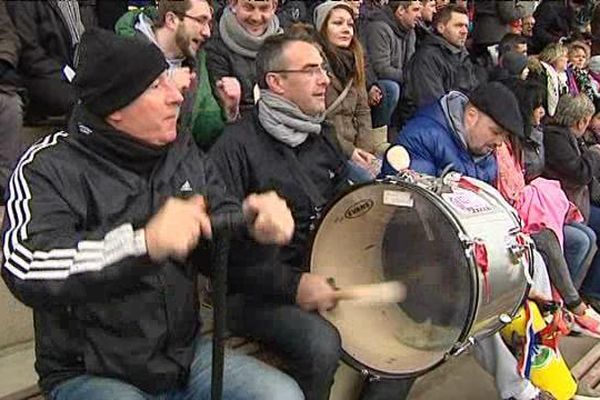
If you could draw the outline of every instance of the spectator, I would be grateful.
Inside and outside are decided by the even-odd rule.
[[[367,50],[371,64],[378,80],[377,84],[383,92],[383,98],[381,102],[372,108],[373,127],[386,126],[390,127],[398,124],[392,118],[403,89],[405,67],[415,51],[416,36],[415,29],[420,17],[422,7],[420,1],[390,1],[387,6],[379,12],[375,12],[370,15],[370,20],[367,26]]]
[[[436,14],[433,24],[437,33],[426,38],[417,50],[408,65],[405,78],[406,86],[406,105],[405,117],[413,114],[415,108],[432,103],[451,90],[458,90],[468,93],[476,87],[479,80],[476,70],[465,47],[468,31],[468,16],[466,10],[450,4]]]
[[[421,19],[419,20],[416,28],[417,40],[417,47],[424,38],[426,36],[433,33],[433,18],[437,12],[436,1],[434,0],[423,0],[422,3]]]
[[[511,135],[523,137],[523,122],[517,100],[510,90],[500,83],[492,82],[477,87],[468,97],[462,93],[453,91],[442,97],[438,101],[420,109],[413,119],[409,120],[395,142],[406,148],[410,156],[410,168],[418,172],[434,176],[441,176],[442,172],[449,169],[494,185],[497,177],[497,167],[494,151],[500,145]],[[475,356],[481,366],[494,375],[500,398],[548,399],[547,394],[538,390],[531,382],[520,377],[516,367],[517,361],[502,341],[496,335],[479,343],[475,348]],[[396,172],[384,157],[383,175]]]
[[[68,114],[71,110],[75,102],[75,93],[70,81],[74,75],[75,65],[75,51],[84,30],[83,22],[86,18],[81,15],[78,0],[70,1],[47,0],[49,1],[7,1],[6,5],[22,45],[18,71],[27,90],[27,119],[33,120],[49,116],[60,116]]]
[[[587,96],[581,94],[577,96],[566,95],[561,97],[554,117],[544,131],[544,140],[546,164],[544,175],[549,178],[559,180],[563,189],[569,198],[583,214],[589,226],[594,232],[597,238],[600,231],[600,208],[591,205],[590,200],[589,186],[594,177],[600,176],[600,146],[595,144],[585,149],[579,145],[578,141],[584,134],[595,111],[592,103]],[[600,257],[596,255],[582,284],[581,291],[588,302],[596,309],[600,308]]]
[[[450,0],[435,0],[436,2],[436,8],[438,12],[443,8],[450,4]]]
[[[198,152],[189,135],[176,134],[176,111],[184,98],[167,76],[164,56],[155,45],[117,36],[106,30],[92,29],[82,37],[81,60],[75,82],[81,101],[67,130],[49,135],[28,150],[13,174],[3,232],[5,257],[0,273],[14,295],[34,310],[37,368],[44,396],[68,400],[83,399],[208,398],[210,391],[210,339],[201,338],[196,287],[198,268],[211,258],[204,243],[211,234],[207,203],[212,213],[243,210],[241,204],[224,192],[222,180],[207,158]],[[302,399],[301,391],[290,377],[254,359],[232,352],[224,358],[225,397],[262,399],[283,398]],[[258,214],[250,231],[257,240],[282,244],[290,239],[294,223],[284,201],[272,193],[254,196],[245,203],[245,215]],[[192,195],[187,199],[176,198],[184,194]],[[119,75],[113,72],[118,63]]]
[[[558,43],[553,43],[549,45],[540,53],[538,58],[530,57],[528,65],[529,71],[528,79],[535,80],[538,84],[546,89],[544,107],[549,116],[554,116],[559,99],[562,95],[568,93],[568,86],[566,73],[568,60],[567,49],[562,45]]]
[[[344,0],[352,7],[355,23],[355,34],[358,38],[362,46],[363,50],[367,48],[367,27],[373,13],[379,13],[382,7],[378,1],[368,0],[361,7],[362,1],[350,0]],[[368,52],[364,51],[365,69],[365,82],[368,95],[368,104],[372,109],[381,104],[384,95],[381,88],[378,85],[377,76],[373,68]],[[394,103],[394,100],[388,96],[385,100]]]
[[[184,100],[179,115],[180,129],[192,133],[197,143],[204,148],[208,148],[221,133],[224,125],[220,107],[212,93],[206,70],[205,54],[202,48],[211,35],[210,28],[212,21],[212,14],[208,0],[165,0],[160,2],[158,9],[149,6],[141,10],[135,10],[123,15],[117,24],[117,33],[126,36],[134,36],[157,45],[165,56],[172,77],[184,94]],[[230,104],[231,108],[237,104]]]
[[[525,55],[512,51],[511,51],[501,56],[499,63],[490,74],[490,80],[496,80],[501,81],[513,78],[521,80],[525,80],[529,72],[527,68],[528,59]]]
[[[218,24],[218,34],[210,40],[206,48],[207,56],[207,67],[213,89],[224,108],[227,120],[232,121],[238,118],[240,114],[252,109],[255,102],[255,91],[256,79],[255,62],[257,51],[267,37],[280,32],[279,21],[275,13],[278,0],[257,1],[253,0],[232,0],[231,4],[225,8]]]
[[[534,14],[528,14],[523,17],[522,22],[522,30],[521,34],[527,38],[529,39],[533,36],[533,32],[536,21],[534,16],[532,15]]]
[[[231,299],[229,327],[236,333],[253,337],[269,343],[274,350],[283,355],[292,375],[296,378],[308,400],[327,399],[341,353],[339,335],[335,328],[314,311],[324,311],[335,306],[334,291],[325,277],[308,272],[305,260],[312,222],[323,205],[347,187],[347,164],[329,124],[322,124],[322,114],[325,110],[325,94],[329,82],[318,45],[310,35],[289,31],[266,40],[257,57],[257,66],[261,95],[255,110],[248,118],[226,127],[224,134],[212,148],[210,154],[217,166],[226,175],[226,184],[242,199],[249,193],[275,186],[293,210],[296,226],[292,242],[279,251],[243,241],[239,250],[230,252],[230,293],[236,293]],[[404,398],[413,380],[385,383],[383,390],[391,389],[386,397],[377,397],[368,390],[363,398]]]
[[[276,14],[283,29],[286,29],[293,24],[298,23],[311,23],[311,12],[319,2],[319,0],[309,0],[305,1],[293,0],[279,0]]]
[[[574,0],[556,1],[544,0],[536,9],[533,15],[536,22],[533,29],[533,47],[530,49],[532,54],[536,54],[540,52],[550,44],[559,42],[563,38],[567,38],[571,36],[572,28],[575,23],[575,10],[573,6]]]
[[[506,33],[508,34],[504,35],[498,44],[498,53],[499,57],[506,53],[511,51],[515,52],[528,56],[528,44],[526,39],[524,36],[511,33]]]
[[[587,96],[595,103],[600,95],[600,88],[589,72],[588,65],[590,58],[590,48],[586,43],[579,41],[570,42],[568,49],[568,60],[567,75],[569,88],[569,92],[572,96],[583,92]]]
[[[368,97],[365,87],[364,60],[362,46],[354,34],[354,21],[352,15],[352,10],[346,2],[328,1],[318,6],[315,10],[315,25],[319,33],[324,51],[331,69],[330,79],[332,83],[327,87],[326,100],[327,109],[325,118],[334,126],[336,134],[344,154],[350,161],[351,170],[357,175],[353,177],[356,181],[368,180],[374,178],[374,165],[377,160],[375,154],[375,142],[371,132],[371,118]],[[383,138],[380,142],[386,142],[388,138]]]
[[[557,181],[538,178],[526,184],[524,170],[524,158],[527,153],[522,150],[531,132],[533,119],[537,118],[535,108],[541,106],[541,96],[536,94],[536,85],[518,80],[512,80],[504,82],[517,97],[524,122],[524,139],[512,137],[496,151],[498,167],[498,190],[509,203],[516,209],[525,225],[525,230],[531,232],[531,236],[544,259],[551,281],[564,301],[566,306],[574,315],[574,320],[577,325],[577,330],[593,337],[600,337],[600,316],[583,302],[574,283],[562,249],[564,227],[566,223],[579,223],[583,219],[579,213],[570,212],[572,207]],[[587,269],[589,263],[586,267],[576,266],[577,270]]]
[[[4,205],[4,195],[13,167],[21,152],[23,145],[21,128],[22,124],[22,103],[17,91],[19,80],[17,72],[20,49],[20,41],[5,7],[5,0],[0,0],[0,136],[2,143],[0,147],[0,203]]]
[[[474,53],[475,57],[480,57],[485,56],[488,52],[488,47],[498,44],[505,35],[509,32],[511,23],[520,20],[524,14],[523,8],[518,5],[516,0],[505,1],[501,0],[492,0],[490,1],[475,1],[475,13],[473,37]]]

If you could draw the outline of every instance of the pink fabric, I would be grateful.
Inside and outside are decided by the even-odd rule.
[[[567,198],[558,181],[541,178],[537,178],[525,186],[523,168],[513,159],[510,146],[505,144],[495,150],[498,163],[498,173],[497,188],[506,200],[516,209],[524,224],[526,232],[536,232],[545,227],[551,229],[556,235],[562,247],[563,244],[563,227],[564,223],[583,221],[583,217],[576,208]]]

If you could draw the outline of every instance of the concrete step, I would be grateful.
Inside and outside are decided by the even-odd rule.
[[[11,348],[0,353],[0,375],[2,384],[0,386],[0,400],[16,400],[27,399],[39,393],[37,382],[38,378],[34,368],[34,343],[31,341],[21,344],[12,346]]]

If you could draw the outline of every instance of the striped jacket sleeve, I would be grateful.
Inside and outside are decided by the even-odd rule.
[[[143,230],[134,230],[131,224],[123,224],[106,231],[82,231],[76,216],[65,199],[68,194],[53,175],[45,171],[44,165],[35,162],[39,153],[55,145],[66,133],[58,132],[36,143],[23,154],[14,171],[9,183],[3,228],[3,252],[4,258],[1,269],[2,276],[12,293],[25,304],[33,307],[40,306],[66,305],[84,301],[101,301],[119,293],[125,293],[135,280],[155,267],[147,256]]]

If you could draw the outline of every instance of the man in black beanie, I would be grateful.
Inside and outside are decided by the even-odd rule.
[[[201,338],[196,282],[199,266],[211,267],[206,239],[212,235],[209,214],[242,210],[240,202],[226,194],[217,171],[191,141],[190,135],[177,135],[176,120],[182,96],[166,72],[167,65],[158,47],[132,39],[120,38],[107,31],[93,30],[84,33],[81,46],[81,60],[75,83],[80,98],[67,132],[61,131],[43,138],[23,154],[11,179],[5,218],[2,276],[16,298],[34,309],[37,367],[43,393],[52,399],[145,399],[154,394],[166,399],[206,399],[210,392],[211,341]],[[292,378],[252,358],[230,352],[225,359],[224,398],[274,399],[302,399],[302,393]],[[249,235],[262,243],[281,244],[289,242],[295,225],[285,202],[272,193],[247,196],[242,209],[247,218],[255,220],[249,228]]]

